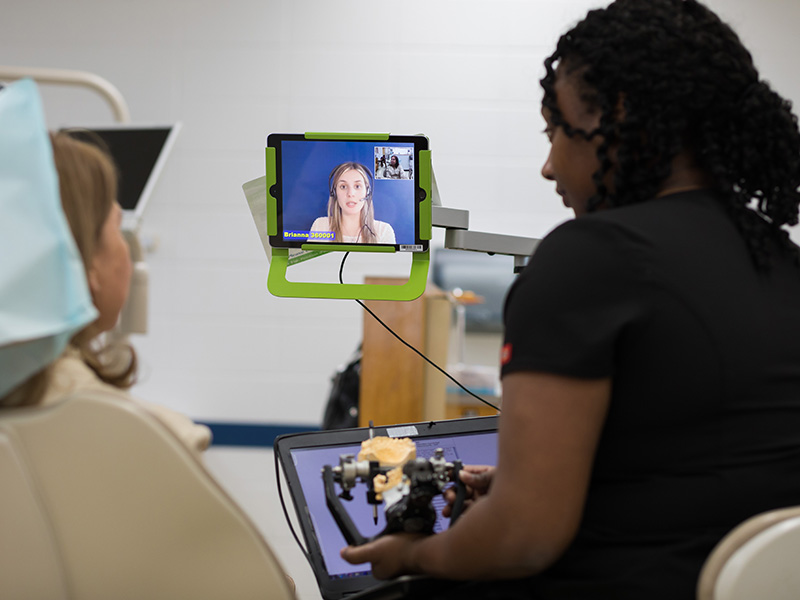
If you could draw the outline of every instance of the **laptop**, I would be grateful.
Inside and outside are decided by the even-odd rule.
[[[85,141],[103,146],[111,155],[117,167],[119,176],[118,189],[118,200],[123,212],[122,230],[135,231],[139,228],[143,214],[181,128],[180,122],[166,125],[143,125],[121,124],[98,127],[68,127],[62,129],[74,136]]]
[[[324,465],[338,466],[341,454],[358,454],[361,442],[369,437],[369,428],[358,428],[283,435],[275,439],[274,450],[282,470],[297,517],[297,523],[305,544],[304,552],[308,558],[324,600],[337,600],[348,597],[391,598],[414,594],[415,589],[429,591],[435,581],[425,577],[404,577],[388,582],[380,581],[372,577],[369,564],[351,565],[339,556],[339,550],[347,544],[326,503],[322,474]],[[431,458],[437,448],[441,448],[447,461],[461,460],[464,465],[497,465],[497,416],[491,416],[374,427],[374,436],[411,439],[416,443],[417,458]],[[342,504],[360,533],[367,539],[382,531],[386,524],[383,504],[378,505],[378,523],[374,522],[373,506],[366,502],[367,486],[360,482],[351,492],[353,499]],[[433,503],[437,513],[434,534],[449,527],[449,520],[440,515],[445,502],[442,496],[436,496]],[[336,492],[342,491],[337,483]]]

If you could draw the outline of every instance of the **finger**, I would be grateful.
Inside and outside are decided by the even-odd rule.
[[[473,472],[465,472],[463,471],[459,474],[463,483],[472,488],[483,491],[488,488],[491,482],[491,472],[487,471],[477,473]]]
[[[485,465],[465,465],[462,470],[463,473],[465,471],[471,473],[485,473],[494,469],[496,467]]]
[[[442,509],[442,516],[449,518],[452,513],[452,506],[448,505]],[[466,499],[462,507],[462,514],[467,511],[474,501]]]
[[[461,471],[459,475],[460,478],[463,483],[469,486],[476,487],[476,483],[481,481],[482,475],[478,473],[476,473],[465,471]]]
[[[352,564],[359,564],[369,562],[369,544],[359,546],[346,546],[340,550],[340,555],[343,559]]]
[[[454,485],[445,490],[442,494],[443,498],[446,504],[442,510],[450,510],[455,502],[457,494]],[[473,491],[471,487],[467,487],[466,492],[466,498],[471,498],[473,495]]]

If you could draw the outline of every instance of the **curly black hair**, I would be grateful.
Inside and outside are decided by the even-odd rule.
[[[760,77],[750,54],[733,30],[697,0],[617,0],[606,8],[590,11],[585,19],[561,37],[553,54],[545,61],[546,75],[541,81],[544,92],[542,104],[549,112],[552,125],[563,127],[566,135],[602,136],[598,151],[599,169],[594,175],[596,193],[589,201],[588,209],[627,205],[652,199],[670,174],[672,160],[680,153],[688,150],[698,167],[709,174],[743,236],[758,267],[766,269],[775,248],[796,252],[783,225],[797,225],[800,199],[800,132],[789,102],[773,91]],[[570,127],[558,110],[554,87],[557,71],[575,76],[582,101],[601,112],[599,128],[589,133]],[[612,166],[609,149],[615,148],[613,193],[602,181]]]

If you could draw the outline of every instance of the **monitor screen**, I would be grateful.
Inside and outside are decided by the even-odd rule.
[[[101,127],[70,128],[66,129],[72,136],[90,143],[95,143],[109,152],[118,170],[118,201],[124,211],[124,224],[137,226],[163,168],[179,130],[180,124],[152,126],[142,126],[125,124]]]
[[[340,557],[339,550],[347,544],[343,535],[336,524],[326,503],[324,488],[320,473],[324,465],[338,465],[340,455],[347,454],[357,455],[360,449],[360,443],[337,445],[295,447],[290,450],[291,460],[302,491],[302,495],[329,576],[333,579],[369,574],[369,566],[349,564]],[[463,464],[497,465],[497,435],[496,430],[489,430],[442,435],[424,435],[412,438],[415,442],[417,458],[431,458],[437,448],[441,448],[447,461],[461,460]],[[353,499],[345,503],[347,510],[356,526],[365,537],[370,537],[381,531],[386,524],[383,508],[378,511],[378,523],[373,522],[373,511],[366,498],[366,485],[356,486],[352,492]],[[440,515],[445,503],[443,496],[435,496],[433,504],[438,516],[434,526],[434,532],[441,532],[449,526],[449,519]]]
[[[394,438],[409,438],[415,442],[417,458],[429,458],[441,447],[447,461],[461,460],[464,465],[496,465],[498,456],[497,416],[378,426],[371,428],[327,430],[284,435],[277,438],[274,444],[275,457],[282,467],[305,545],[305,550],[324,598],[331,599],[341,598],[377,585],[378,581],[372,576],[369,564],[353,565],[345,562],[338,553],[347,543],[327,504],[322,469],[327,465],[338,466],[342,454],[357,455],[363,441],[373,435]],[[363,481],[350,490],[351,500],[343,500],[342,507],[360,534],[368,538],[383,530],[386,523],[385,505],[378,506],[378,522],[374,521],[373,506],[367,502],[367,485]],[[439,532],[449,527],[449,521],[440,515],[445,500],[439,495],[434,500],[437,517],[433,531]],[[340,484],[334,484],[334,493],[340,493]]]
[[[269,237],[272,247],[300,247],[306,244],[348,244],[390,246],[400,251],[421,251],[427,249],[427,240],[421,240],[419,234],[419,201],[425,197],[420,191],[419,165],[419,150],[427,150],[427,139],[422,136],[390,136],[387,140],[307,139],[303,135],[273,134],[268,137],[268,145],[276,149],[277,184],[271,192],[277,201],[278,235]]]

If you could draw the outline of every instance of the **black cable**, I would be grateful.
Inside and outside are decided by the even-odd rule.
[[[418,350],[404,340],[385,323],[370,309],[361,301],[356,298],[356,302],[390,333],[403,344],[417,354],[432,366],[444,375],[468,394],[485,404],[500,412],[499,408],[472,392]],[[308,562],[313,566],[309,552],[302,543],[292,523],[283,495],[281,481],[281,467],[279,461],[277,452],[273,449],[274,464],[278,494],[282,510],[290,531],[302,553]],[[343,270],[345,262],[349,252],[346,252],[341,263],[339,273],[339,282],[343,284]]]
[[[498,407],[477,395],[463,385],[452,376],[403,339],[386,324],[371,310],[360,300],[356,299],[356,302],[390,333],[403,344],[414,352],[454,383],[461,389],[484,404],[500,412]],[[343,270],[346,259],[350,254],[346,251],[341,263],[339,273],[339,283],[343,284]]]
[[[293,526],[283,497],[280,472],[281,472],[277,453],[273,447],[273,452],[278,493],[281,505],[286,521],[293,536],[298,545],[309,564],[313,565],[310,556],[308,552],[301,542]]]

